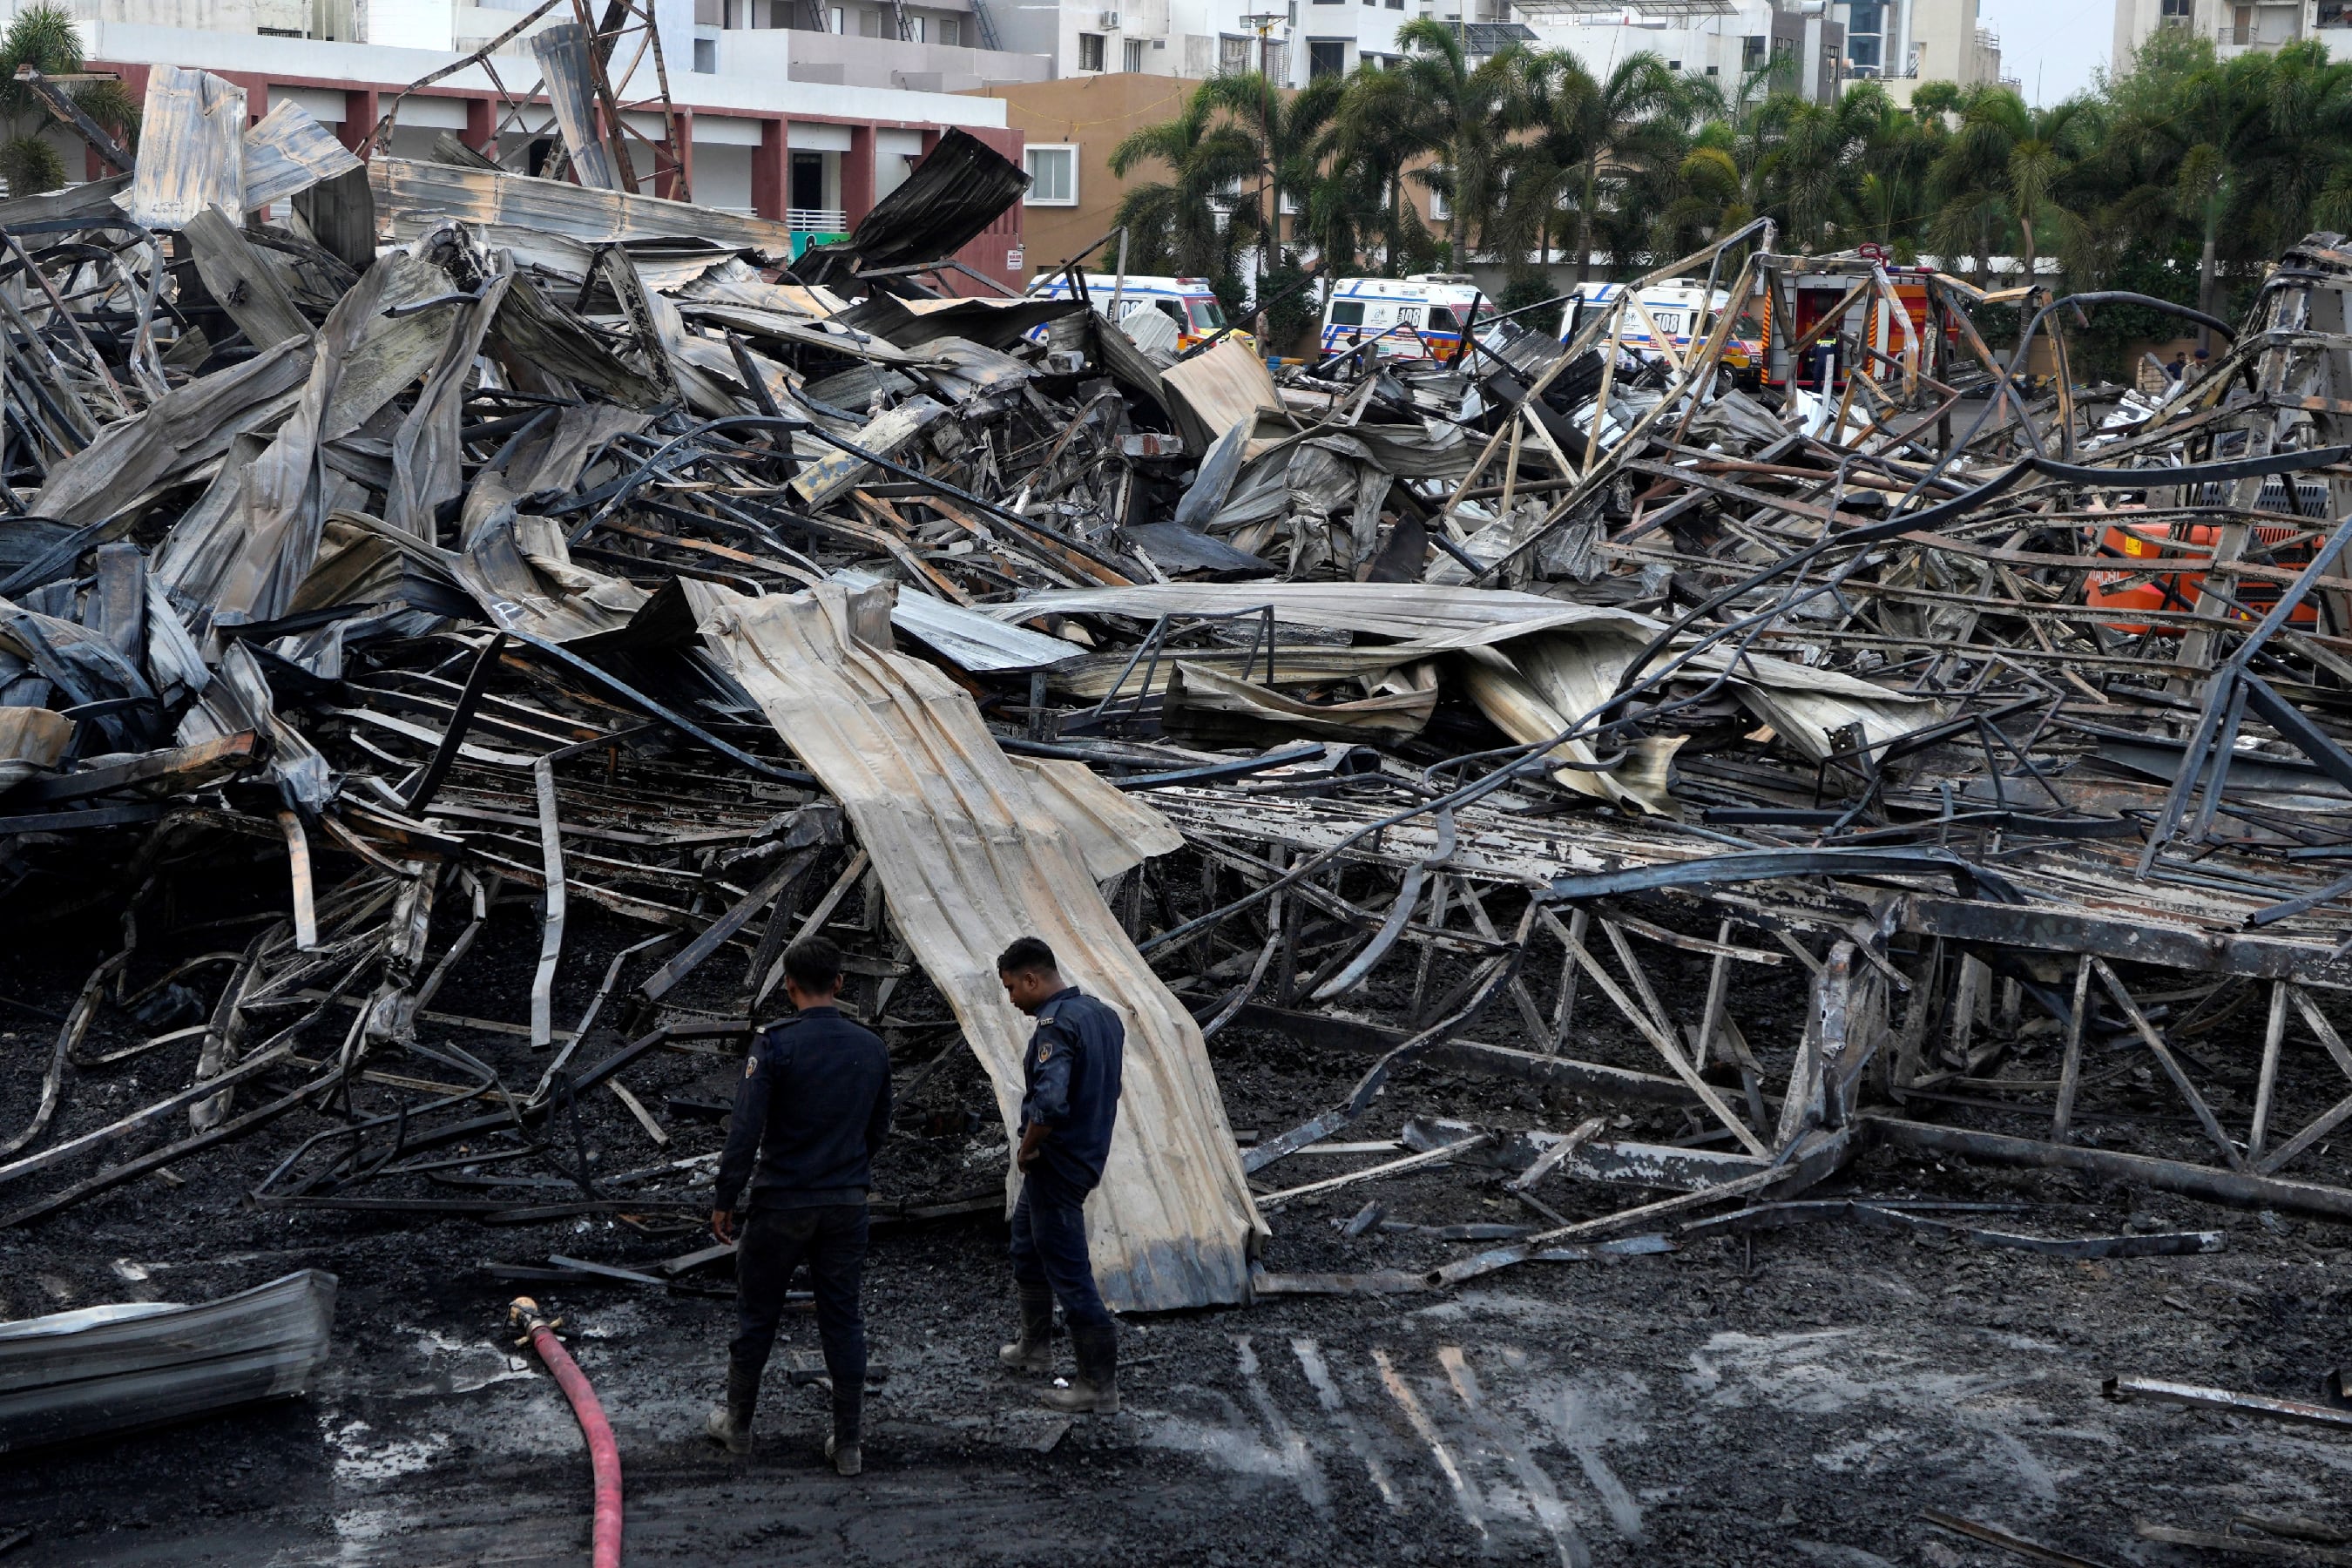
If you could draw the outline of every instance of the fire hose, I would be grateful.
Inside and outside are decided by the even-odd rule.
[[[530,1342],[569,1400],[590,1452],[594,1483],[594,1507],[592,1568],[620,1568],[624,1517],[620,1461],[614,1435],[593,1388],[555,1335],[555,1321],[540,1317],[538,1305],[530,1297],[517,1298],[510,1305],[509,1321],[524,1324]]]

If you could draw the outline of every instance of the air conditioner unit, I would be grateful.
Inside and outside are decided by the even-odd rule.
[[[1120,13],[1114,11],[1103,11],[1099,17],[1099,30],[1106,32],[1115,32],[1120,30],[1121,17]]]

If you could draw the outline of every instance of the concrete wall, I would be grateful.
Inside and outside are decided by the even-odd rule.
[[[1917,0],[1912,17],[1912,41],[1920,57],[1919,79],[1950,81],[1966,87],[1980,80],[1977,34],[1979,25],[1977,0]]]
[[[140,64],[168,63],[242,78],[331,86],[376,84],[396,89],[454,62],[455,52],[244,35],[99,21],[83,26],[86,58]],[[672,64],[669,79],[674,104],[700,112],[773,117],[824,121],[1003,128],[1003,109],[984,98],[896,89],[794,82],[761,77],[703,74],[683,70]],[[489,97],[497,90],[484,68],[473,65],[445,79],[433,90],[439,96]]]
[[[721,35],[721,70],[729,69],[727,48],[736,38],[790,39],[789,78],[792,81],[961,93],[1003,82],[1042,81],[1052,76],[1053,61],[1046,56],[802,30],[738,31]]]

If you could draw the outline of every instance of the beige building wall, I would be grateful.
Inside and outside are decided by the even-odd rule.
[[[2110,70],[2118,76],[2129,73],[2138,49],[2154,32],[2159,24],[2162,0],[2116,0],[2110,60]]]
[[[1168,179],[1168,170],[1155,163],[1139,167],[1124,182],[1112,175],[1108,163],[1111,152],[1132,132],[1176,118],[1198,81],[1160,75],[1118,73],[1073,77],[1059,80],[993,85],[969,95],[996,98],[1005,102],[1008,127],[1022,131],[1034,174],[1038,157],[1057,158],[1069,149],[1072,179],[1066,200],[1034,190],[1024,207],[1026,254],[1031,276],[1045,271],[1114,227],[1116,209],[1127,186]],[[1117,254],[1109,249],[1088,264],[1091,269],[1108,269]]]
[[[2000,51],[1992,34],[1979,24],[1978,0],[1915,0],[1911,16],[1911,49],[1917,69],[1907,76],[1895,77],[1893,63],[1884,85],[1897,103],[1906,105],[1917,85],[1924,81],[1950,81],[1965,87],[2000,79]]]

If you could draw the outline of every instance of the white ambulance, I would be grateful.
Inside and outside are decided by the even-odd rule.
[[[1377,353],[1388,358],[1454,360],[1463,351],[1463,328],[1475,313],[1480,321],[1496,313],[1496,306],[1466,274],[1418,274],[1401,279],[1353,278],[1337,279],[1324,310],[1320,337],[1321,354],[1327,358],[1368,342],[1377,342]]]
[[[1087,274],[1084,280],[1092,307],[1108,320],[1123,321],[1139,310],[1157,310],[1171,318],[1177,329],[1179,349],[1188,349],[1226,326],[1225,318],[1209,283],[1205,279],[1129,275],[1122,281],[1111,274]],[[1073,295],[1069,280],[1063,272],[1038,276],[1027,291],[1031,297],[1045,299],[1067,299]],[[1118,302],[1116,317],[1111,312],[1115,294]]]
[[[1658,342],[1660,335],[1671,342],[1677,355],[1685,355],[1713,330],[1721,312],[1731,304],[1729,293],[1719,288],[1713,290],[1711,302],[1704,280],[1675,278],[1640,291],[1638,310],[1626,302],[1617,341],[1622,346],[1654,359],[1664,357]],[[1564,342],[1571,341],[1581,328],[1618,310],[1626,285],[1590,281],[1580,286],[1563,312],[1559,338]],[[1727,346],[1723,362],[1737,370],[1755,363],[1759,345],[1751,338],[1735,336]]]

